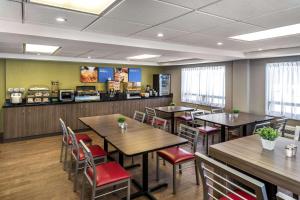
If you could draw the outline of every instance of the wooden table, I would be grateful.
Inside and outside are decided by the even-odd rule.
[[[224,162],[247,173],[263,180],[270,184],[272,186],[278,186],[288,190],[296,194],[300,195],[300,152],[298,148],[297,156],[293,158],[287,158],[285,155],[285,146],[294,142],[294,141],[286,138],[280,137],[276,143],[274,151],[263,150],[261,144],[260,137],[257,135],[250,136],[210,146],[209,151],[209,155],[216,159]],[[269,191],[268,193],[273,199],[275,191]],[[299,148],[300,146],[300,142],[297,142]]]
[[[166,113],[171,114],[171,132],[174,133],[175,133],[175,113],[182,112],[192,111],[196,109],[188,107],[180,106],[166,106],[164,107],[156,107],[155,110]]]
[[[120,114],[116,114],[112,115],[109,115],[80,118],[81,121],[88,126],[93,130],[100,136],[104,138],[106,151],[108,143],[110,144],[119,151],[119,161],[122,166],[124,163],[123,159],[124,155],[129,156],[142,155],[142,165],[143,167],[142,172],[143,180],[141,185],[136,180],[132,180],[135,185],[140,189],[140,191],[131,195],[131,199],[136,198],[142,196],[146,196],[150,199],[156,199],[150,192],[168,185],[166,184],[160,184],[150,189],[148,183],[148,153],[169,147],[176,146],[188,143],[187,140],[174,135],[159,129],[154,128],[146,124],[138,122],[125,116],[128,127],[126,131],[122,131],[118,126],[117,122],[117,118],[120,117]]]
[[[274,119],[274,117],[262,115],[258,115],[249,113],[239,113],[238,117],[230,117],[231,114],[227,113],[217,113],[213,114],[209,114],[207,115],[197,116],[196,118],[203,121],[221,125],[221,142],[224,142],[225,140],[226,131],[226,127],[231,128],[239,127],[243,126],[243,136],[247,136],[247,125],[269,121],[273,119]]]

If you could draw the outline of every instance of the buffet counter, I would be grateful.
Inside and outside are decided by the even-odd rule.
[[[156,107],[169,105],[172,101],[172,96],[165,96],[163,97],[153,97],[137,99],[113,100],[108,99],[104,100],[88,102],[56,102],[40,104],[11,104],[7,102],[3,107],[4,113],[4,140],[28,137],[46,134],[57,133],[61,131],[58,119],[61,118],[67,122],[65,123],[74,130],[82,130],[88,128],[77,119],[82,117],[120,113],[127,116],[132,117],[135,110],[143,111],[144,113],[145,107]]]

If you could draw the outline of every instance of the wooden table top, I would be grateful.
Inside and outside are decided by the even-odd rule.
[[[171,113],[182,112],[189,111],[193,111],[194,109],[195,108],[180,106],[165,106],[163,107],[156,107],[155,109],[162,112]]]
[[[147,128],[152,128],[152,127],[142,123],[120,114],[113,114],[111,115],[95,116],[78,118],[80,119],[79,120],[89,127],[99,135],[102,137],[106,137],[110,135],[123,133],[121,129],[118,125],[117,119],[122,116],[126,119],[126,123],[128,124],[127,132],[132,132],[146,129]]]
[[[199,116],[195,117],[198,119],[216,124],[224,125],[228,127],[235,127],[244,125],[251,124],[258,122],[269,121],[267,120],[272,120],[274,117],[262,115],[258,115],[249,113],[239,113],[238,117],[236,118],[232,116],[230,119],[229,113],[214,113],[216,114],[211,114]]]
[[[300,195],[300,152],[298,148],[296,157],[291,158],[285,157],[285,146],[288,144],[294,143],[294,141],[290,139],[280,137],[277,141],[274,151],[263,150],[261,144],[260,137],[257,135],[250,136],[210,146],[209,151],[209,155],[216,159],[224,162],[249,174],[253,175],[273,184],[279,186],[288,190],[296,194]],[[300,146],[300,142],[296,142],[299,148]]]
[[[124,116],[128,125],[127,130],[122,132],[122,129],[118,126],[117,119],[123,115],[118,114],[109,115],[88,117],[79,118],[82,122],[88,126],[93,130],[99,135],[104,138],[113,146],[127,156],[131,156],[166,148],[179,145],[188,143],[188,140],[162,130],[154,128],[152,126],[145,124]]]

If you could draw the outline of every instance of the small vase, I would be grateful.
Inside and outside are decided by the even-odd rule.
[[[125,127],[125,123],[118,123],[118,125],[120,128],[124,128]]]
[[[233,114],[234,118],[238,118],[239,114],[237,113],[235,113]]]
[[[272,141],[261,138],[261,141],[263,149],[270,150],[274,150],[276,142],[276,140]]]

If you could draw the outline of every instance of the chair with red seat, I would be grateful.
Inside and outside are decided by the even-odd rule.
[[[67,129],[72,141],[71,158],[69,172],[69,180],[71,176],[72,166],[73,161],[75,161],[74,181],[74,187],[73,189],[75,193],[77,189],[78,175],[79,169],[83,169],[83,165],[85,161],[85,156],[83,151],[81,147],[80,149],[78,142],[79,143],[76,137],[74,132],[68,127]],[[98,145],[90,145],[88,147],[92,155],[94,160],[97,161],[101,160],[102,162],[106,162],[107,158],[107,153]],[[78,140],[81,141],[83,140]]]
[[[82,200],[84,199],[85,189],[85,179],[92,188],[92,200],[118,191],[127,189],[127,200],[131,199],[130,198],[130,192],[131,176],[121,165],[116,162],[109,162],[96,165],[95,164],[92,153],[88,147],[80,140],[80,146],[83,150],[85,156],[84,177],[82,182],[82,186],[81,199]],[[96,192],[110,187],[113,190],[104,194],[97,195]],[[116,186],[121,186],[121,188],[116,188]],[[127,186],[123,186],[124,183]]]
[[[167,122],[169,122],[165,119],[161,118],[155,116],[155,117],[152,118],[152,124],[151,122],[152,127],[167,131]],[[154,152],[151,152],[152,159],[154,156]]]
[[[199,132],[199,130],[195,128],[187,126],[183,124],[180,124],[180,126],[178,136],[182,137],[188,140],[187,149],[184,149],[183,146],[179,147],[179,146],[165,149],[157,151],[157,172],[156,177],[157,175],[157,179],[159,182],[159,162],[160,158],[161,158],[166,161],[172,165],[173,165],[173,194],[177,193],[176,192],[176,179],[177,165],[179,168],[179,172],[182,173],[182,164],[186,164],[192,162],[194,163],[196,179],[197,184],[199,184],[199,174],[196,165],[195,160],[195,156],[194,154],[197,148],[197,143]],[[185,167],[188,168],[192,166],[190,166]]]
[[[70,146],[71,148],[72,142],[71,138],[68,133],[67,127],[64,121],[60,118],[59,120],[62,130],[63,135],[62,140],[61,150],[60,157],[60,162],[62,162],[63,160],[63,155],[64,153],[64,170],[66,170],[66,166],[68,157],[68,151]],[[77,141],[82,140],[86,143],[92,144],[92,139],[86,134],[76,134],[76,137]]]
[[[175,117],[175,127],[177,128],[175,128],[177,131],[178,123],[182,124],[180,123],[182,123],[186,125],[188,125],[188,123],[192,121],[191,111],[190,113],[190,111],[186,111],[186,112],[183,113],[185,114]]]
[[[236,170],[225,165],[198,152],[196,152],[197,163],[200,173],[202,181],[203,188],[204,200],[215,199],[226,200],[230,199],[235,200],[268,200],[265,185],[261,182]]]
[[[153,118],[154,117],[158,116],[156,114],[156,113],[155,109],[149,107],[145,107],[146,119],[146,123],[148,124],[152,124]]]

